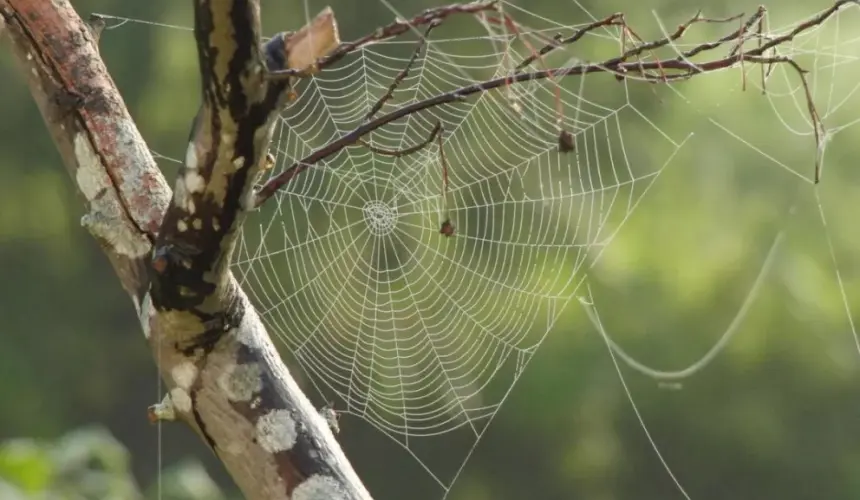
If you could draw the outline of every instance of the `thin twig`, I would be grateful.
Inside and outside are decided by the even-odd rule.
[[[640,44],[630,49],[626,49],[626,44],[622,43],[622,58],[626,58],[635,57],[639,64],[640,74],[652,77],[654,75],[648,75],[642,68],[641,63],[642,61],[641,54],[647,50],[655,60],[656,58],[653,49],[650,45],[660,46],[665,45],[673,40],[669,36],[655,42],[646,43],[630,26],[622,16],[623,23],[622,26],[622,32],[627,34],[627,36],[622,36],[622,41],[625,42],[629,38]],[[667,78],[662,66],[658,65],[659,77],[665,84]],[[683,34],[686,30],[680,29],[676,33]],[[700,17],[700,10],[695,17]],[[693,23],[692,19],[688,24]],[[680,38],[680,34],[676,37]]]
[[[680,39],[693,24],[704,23],[726,23],[738,20],[742,16],[735,16],[728,18],[722,18],[718,19],[702,17],[701,10],[686,22],[678,26],[675,32],[662,38],[646,43],[642,43],[626,52],[623,56],[625,58],[636,57],[647,51],[652,51],[670,44]],[[634,35],[641,43],[642,39],[631,30],[631,35]]]
[[[761,48],[763,43],[764,24],[767,19],[763,17],[759,19],[757,32],[758,38],[758,47]],[[761,65],[761,84],[762,94],[765,95],[766,93],[766,87],[767,73],[765,65]]]
[[[716,49],[728,42],[738,39],[742,34],[742,29],[739,29],[715,41],[701,44],[683,53],[682,57],[687,58],[691,58],[705,51]],[[765,6],[760,6],[752,16],[747,21],[743,26],[750,26],[764,17],[767,12]],[[736,55],[735,51],[729,55]]]
[[[858,0],[838,0],[833,6],[797,26],[789,32],[742,53],[702,62],[693,62],[684,58],[629,62],[628,59],[648,50],[666,45],[679,37],[673,34],[653,42],[641,44],[613,58],[597,63],[580,63],[565,67],[508,75],[462,87],[416,102],[411,103],[364,123],[337,139],[311,153],[265,183],[259,190],[254,202],[258,207],[293,178],[311,166],[335,154],[344,148],[356,143],[364,136],[400,118],[437,106],[460,101],[468,97],[512,84],[551,78],[600,73],[608,73],[624,78],[629,74],[637,74],[646,81],[659,82],[672,82],[687,79],[696,75],[728,69],[744,61],[767,66],[779,64],[788,64],[796,70],[804,86],[808,108],[815,131],[816,145],[820,148],[823,127],[803,70],[794,60],[785,56],[763,56],[766,51],[793,40],[796,36],[821,24],[847,4],[859,4]],[[742,30],[738,29],[720,43],[725,43],[743,36]],[[703,47],[693,54],[714,48],[713,43],[707,43],[694,48]],[[817,158],[815,181],[820,179],[820,164]],[[657,70],[670,73],[658,76],[649,73]],[[675,33],[687,29],[682,25]],[[719,23],[726,20],[713,20]]]
[[[417,45],[406,65],[396,76],[388,88],[385,94],[380,98],[376,102],[364,117],[364,121],[369,120],[381,110],[385,103],[392,98],[394,93],[397,88],[408,75],[412,67],[422,51],[426,44],[427,38],[432,30],[441,23],[441,19],[436,19],[429,24],[424,33],[417,43]]]
[[[526,47],[531,53],[532,60],[539,60],[544,70],[549,69],[543,58],[527,39],[521,33],[521,29],[510,16],[500,10],[499,14],[502,18],[501,22],[505,27],[513,32],[516,38],[520,39]],[[561,98],[561,87],[552,75],[548,77],[554,88],[554,97],[556,108],[556,119],[559,130],[560,137],[564,136],[566,132],[563,128],[563,106]],[[565,142],[560,140],[560,145]],[[559,149],[566,150],[563,147]]]
[[[735,46],[729,54],[731,57],[743,50],[743,44],[745,41],[744,37],[755,24],[763,19],[767,12],[766,8],[763,6],[759,6],[755,13],[747,19],[747,21],[741,25],[737,31],[725,38],[729,40],[734,39],[738,40]]]
[[[343,43],[330,54],[317,60],[309,69],[301,70],[290,69],[279,71],[270,72],[268,78],[275,80],[304,76],[326,68],[337,62],[347,55],[372,44],[401,35],[415,27],[422,26],[445,19],[456,14],[473,14],[496,9],[500,0],[489,0],[460,4],[455,4],[428,9],[409,20],[398,19],[388,25],[379,28],[372,33],[351,42]]]
[[[425,148],[436,139],[442,128],[441,122],[437,122],[431,132],[425,140],[410,147],[402,149],[389,149],[377,147],[372,145],[363,139],[359,139],[357,143],[375,153],[385,156],[395,157],[397,158],[410,155],[420,151]]]
[[[546,55],[554,50],[564,46],[574,44],[587,34],[599,28],[614,25],[618,25],[623,23],[623,15],[620,13],[615,13],[605,18],[589,24],[577,30],[567,38],[562,38],[561,35],[556,35],[557,39],[552,43],[546,45],[536,52],[538,54],[533,54],[526,58],[515,67],[515,72],[519,72],[537,59]]]
[[[807,108],[811,118],[814,132],[816,151],[820,151],[821,145],[822,135],[821,131],[823,127],[821,118],[815,106],[813,96],[806,77],[807,71],[802,68],[798,63],[789,57],[781,56],[774,57],[748,56],[745,57],[752,62],[772,64],[777,63],[785,63],[792,67],[797,73],[801,81],[804,90],[807,103]],[[814,183],[818,184],[820,180],[821,165],[820,162],[820,155],[816,154],[814,177]]]
[[[760,47],[749,52],[750,55],[762,55],[764,51],[777,46],[782,45],[793,40],[795,36],[821,24],[844,6],[848,4],[854,4],[860,6],[860,1],[856,0],[837,0],[831,7],[810,18],[806,21],[799,24],[790,32],[778,37],[774,38]]]
[[[744,53],[743,49],[745,40],[744,41],[744,37],[746,26],[742,24],[739,30],[740,34],[735,50],[731,51],[733,52],[737,51],[740,55],[741,59],[740,67],[741,81],[741,90],[746,92],[746,74],[744,66]]]
[[[442,169],[442,186],[441,190],[442,208],[442,213],[444,217],[440,227],[440,233],[447,237],[453,236],[455,232],[455,228],[451,219],[448,201],[448,189],[449,185],[448,168],[448,164],[444,150],[444,142],[443,135],[440,133],[437,137],[439,151],[440,161]]]

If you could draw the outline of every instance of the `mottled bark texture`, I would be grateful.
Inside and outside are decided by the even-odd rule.
[[[178,418],[192,427],[220,459],[248,499],[370,499],[323,419],[303,394],[280,359],[259,318],[229,270],[230,256],[247,207],[251,206],[254,182],[265,160],[275,118],[288,93],[290,81],[269,81],[267,71],[299,68],[332,50],[339,42],[333,16],[328,10],[298,33],[278,35],[264,45],[260,43],[258,2],[254,0],[195,0],[195,29],[202,84],[202,103],[191,133],[186,157],[172,194],[133,122],[98,53],[95,31],[83,23],[67,0],[0,0],[3,24],[48,129],[88,208],[81,222],[98,239],[137,310],[169,392],[164,401],[151,409],[154,418]]]

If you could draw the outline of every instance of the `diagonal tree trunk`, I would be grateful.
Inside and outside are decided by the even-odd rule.
[[[83,23],[67,0],[0,0],[0,12],[12,47],[48,129],[88,208],[81,223],[97,238],[136,309],[170,394],[150,410],[155,418],[180,419],[192,427],[220,459],[248,499],[370,499],[326,423],[294,381],[271,342],[258,315],[228,269],[230,258],[246,209],[253,204],[253,185],[268,149],[273,123],[289,91],[290,81],[269,81],[266,72],[304,67],[339,44],[333,15],[327,10],[299,33],[278,35],[264,45],[260,41],[258,0],[195,0],[195,30],[202,85],[202,104],[193,126],[184,165],[172,193],[140,135],[97,51],[97,30]]]

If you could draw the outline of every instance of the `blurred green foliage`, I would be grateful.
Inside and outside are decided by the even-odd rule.
[[[648,440],[652,439],[691,498],[860,499],[857,378],[860,358],[854,332],[860,316],[860,231],[857,227],[860,174],[857,163],[860,133],[848,126],[827,143],[824,181],[816,189],[794,174],[810,177],[815,150],[795,81],[774,79],[767,97],[751,89],[759,73],[749,68],[746,93],[736,70],[701,77],[669,88],[647,84],[621,86],[608,77],[588,79],[584,88],[590,100],[619,105],[628,99],[647,120],[627,107],[623,112],[628,150],[654,171],[672,157],[652,187],[620,228],[588,275],[592,296],[607,332],[633,356],[657,367],[682,368],[705,353],[725,330],[744,301],[776,235],[784,230],[784,242],[749,311],[726,349],[705,370],[675,386],[662,385],[623,366],[621,372],[650,435],[644,433],[602,339],[576,302],[567,307],[475,450],[449,496],[452,500],[519,499],[659,500],[682,497]],[[7,51],[0,51],[0,262],[0,315],[2,319],[0,440],[0,498],[156,498],[158,477],[166,498],[222,498],[190,456],[200,460],[225,491],[233,491],[219,464],[193,434],[180,426],[150,427],[144,409],[159,397],[158,378],[132,308],[95,243],[78,225],[83,208]],[[131,23],[102,35],[101,52],[151,148],[167,156],[182,157],[190,120],[198,103],[194,42],[188,31]],[[361,420],[345,417],[340,438],[355,467],[378,499],[436,499],[442,491],[407,453]],[[849,125],[860,113],[855,92],[860,70],[858,45],[847,41],[857,29],[860,11],[840,15],[841,33],[809,39],[801,64],[814,71],[815,100],[826,111],[825,126]],[[700,6],[712,18],[753,10],[758,3],[739,0],[680,2],[674,0],[565,2],[534,0],[517,4],[565,24],[585,23],[584,8],[598,16],[622,10],[643,38],[649,39],[685,20]],[[183,26],[191,25],[190,1],[76,0],[80,13],[97,12]],[[344,38],[357,37],[393,17],[383,1],[332,1]],[[266,33],[298,27],[304,21],[288,15],[306,9],[303,1],[262,0]],[[788,0],[772,4],[771,28],[796,21],[829,3]],[[428,0],[392,0],[400,12],[415,12],[435,4]],[[444,445],[431,443],[426,451],[439,463],[457,461]],[[654,129],[686,142],[674,155]],[[97,421],[107,430],[72,431]],[[165,175],[172,180],[176,165],[162,161]],[[302,384],[311,387],[298,367],[293,367]],[[703,38],[720,27],[705,25]],[[186,492],[168,491],[172,481]],[[324,6],[312,0],[311,13]]]
[[[0,496],[5,500],[36,498],[46,500],[138,500],[153,499],[188,500],[224,500],[224,495],[197,461],[184,461],[167,467],[153,485],[142,493],[131,471],[131,457],[127,449],[104,428],[94,427],[72,431],[53,442],[24,438],[11,439],[0,445]]]

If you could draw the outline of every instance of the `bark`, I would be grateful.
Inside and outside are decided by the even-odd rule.
[[[195,0],[195,28],[202,83],[202,103],[190,136],[185,162],[171,192],[129,114],[97,51],[98,27],[90,28],[78,17],[68,0],[0,0],[3,25],[48,129],[87,206],[82,224],[96,237],[133,302],[170,394],[151,410],[156,418],[183,420],[196,431],[220,459],[245,496],[252,499],[370,499],[326,423],[294,381],[281,360],[257,314],[229,270],[230,257],[247,208],[253,206],[253,186],[268,149],[273,122],[288,93],[290,81],[269,81],[267,71],[304,67],[339,44],[333,16],[328,10],[297,34],[281,34],[262,46],[259,31],[259,6],[256,0]]]

